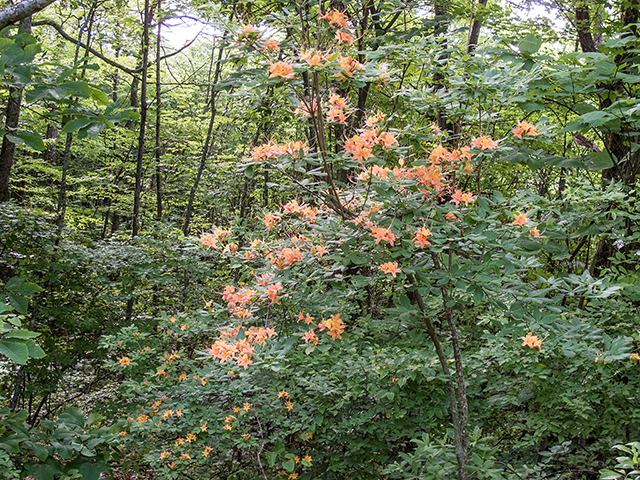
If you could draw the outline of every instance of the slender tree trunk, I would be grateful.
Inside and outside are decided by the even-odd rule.
[[[5,134],[2,140],[2,145],[0,151],[0,202],[5,202],[10,200],[10,186],[11,170],[13,165],[15,150],[15,143],[11,142]],[[5,129],[8,134],[13,134],[18,130],[22,96],[22,88],[10,87],[5,114]],[[30,33],[31,29],[31,16],[20,20],[19,33]]]
[[[200,162],[194,183],[190,191],[183,227],[183,233],[188,236],[190,224],[193,209],[193,205],[199,184],[206,165],[206,162],[209,154],[212,137],[213,128],[217,112],[216,107],[217,92],[212,91],[211,98],[211,110],[207,133],[201,155]],[[222,42],[218,49],[214,78],[211,86],[213,91],[218,82],[221,70],[221,61],[224,49],[224,37]],[[215,55],[215,51],[211,54]]]
[[[144,7],[143,48],[141,80],[140,111],[140,119],[137,154],[135,181],[132,232],[132,237],[136,237],[139,233],[140,213],[140,201],[142,185],[143,161],[147,112],[147,82],[148,64],[150,13],[149,0],[145,0]]]
[[[161,126],[161,110],[162,106],[161,95],[161,30],[163,20],[160,16],[161,0],[158,0],[157,6],[158,16],[158,29],[156,43],[156,105],[155,128],[155,146],[154,144],[156,168],[155,175],[156,199],[156,220],[161,220],[163,211],[162,177]]]
[[[477,45],[479,37],[480,30],[482,25],[482,21],[478,17],[478,13],[473,11],[473,4],[472,2],[471,24],[470,26],[467,44],[467,53],[471,54]],[[486,6],[488,0],[478,0],[478,5]]]

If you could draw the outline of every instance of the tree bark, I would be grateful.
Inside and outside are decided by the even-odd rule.
[[[140,83],[141,87],[140,100],[140,120],[138,142],[136,167],[134,197],[132,229],[132,237],[136,237],[139,233],[141,192],[142,186],[143,161],[147,112],[147,82],[148,64],[149,42],[150,9],[149,0],[145,0],[144,9],[142,70]]]
[[[55,0],[24,0],[24,1],[6,8],[0,11],[0,30],[8,26],[17,22],[21,22],[26,19],[32,16],[33,14],[42,10],[51,4],[55,2]]]
[[[161,95],[161,39],[161,29],[163,20],[160,16],[161,0],[158,0],[157,4],[158,18],[158,29],[156,43],[156,104],[155,127],[155,145],[154,145],[156,169],[155,174],[156,202],[156,220],[161,220],[163,211],[162,176],[162,154],[161,150],[162,146],[161,141],[161,110],[162,106]]]
[[[224,49],[224,42],[226,38],[223,38],[223,41],[219,47],[212,87],[211,100],[211,110],[207,133],[201,155],[200,162],[194,183],[190,191],[187,208],[183,225],[183,233],[188,236],[189,232],[190,222],[193,210],[193,205],[197,191],[206,163],[209,153],[212,140],[212,133],[217,111],[216,106],[217,92],[213,91],[218,82],[221,70],[221,61]]]
[[[5,202],[10,200],[10,186],[11,170],[13,165],[15,149],[15,143],[11,142],[5,134],[2,140],[2,145],[0,151],[0,202]],[[16,132],[18,128],[22,96],[22,89],[18,88],[10,87],[5,114],[5,129],[8,134],[12,134]],[[31,17],[27,17],[20,20],[19,33],[30,33],[31,29]]]
[[[476,17],[478,17],[477,11],[474,13],[472,3],[471,22],[467,44],[467,53],[471,54],[477,45],[479,37],[480,30],[482,25],[482,21]],[[478,0],[478,5],[486,6],[488,0]]]

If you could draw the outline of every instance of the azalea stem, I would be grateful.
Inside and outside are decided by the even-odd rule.
[[[467,480],[467,474],[466,470],[467,458],[466,423],[462,426],[461,422],[455,388],[445,355],[440,342],[433,323],[427,314],[427,310],[422,297],[416,287],[410,294],[413,302],[417,305],[423,316],[426,325],[427,331],[434,345],[441,367],[446,378],[453,427],[456,452],[456,456],[458,467],[458,480]],[[415,286],[415,280],[412,274],[407,274],[408,279],[411,284]],[[466,405],[466,395],[465,397],[465,407]]]

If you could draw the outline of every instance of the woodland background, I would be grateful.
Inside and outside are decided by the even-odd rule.
[[[0,471],[5,478],[114,478],[465,479],[638,479],[640,440],[640,270],[639,147],[640,1],[556,1],[432,0],[164,2],[160,1],[42,1],[7,21],[8,3],[0,14],[2,145],[0,153],[0,354]],[[498,142],[493,148],[474,147],[469,169],[448,172],[446,187],[430,194],[396,186],[364,165],[397,170],[430,157],[440,146],[452,151],[486,136]],[[344,146],[379,110],[397,143],[363,163],[344,153]],[[241,366],[211,358],[220,333],[257,342]],[[348,116],[343,122],[295,114],[334,93],[348,100]],[[298,235],[324,242],[326,251],[275,263],[283,239],[294,254]],[[328,47],[338,32],[351,35],[320,68],[302,60],[305,51]],[[382,226],[377,241],[354,225],[353,198]],[[200,35],[185,47],[167,39],[167,29],[185,22]],[[296,140],[309,145],[261,159],[254,148]],[[402,226],[430,229],[419,250],[410,237],[393,243]],[[298,211],[292,200],[321,212],[314,224],[285,216]],[[271,331],[242,331],[232,302],[248,302],[244,325]],[[320,342],[304,330],[298,313],[318,319]],[[268,74],[278,60],[295,63],[291,78]],[[350,73],[340,63],[343,54],[367,66]],[[525,120],[536,134],[517,138],[512,130]],[[342,27],[320,17],[334,10],[348,19]],[[472,204],[455,203],[456,189],[472,194]],[[268,49],[267,38],[279,41],[279,48]],[[535,335],[537,347],[520,342]],[[353,178],[366,171],[364,185]]]

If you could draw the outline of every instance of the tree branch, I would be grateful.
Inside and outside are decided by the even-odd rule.
[[[81,47],[109,65],[133,76],[141,72],[143,68],[132,69],[114,61],[105,56],[98,51],[66,33],[61,25],[52,20],[48,20],[48,19],[32,23],[35,26],[41,26],[45,25],[51,27],[55,30],[66,40]],[[202,31],[201,30],[195,38],[176,51],[160,57],[159,61],[161,61],[171,57],[181,52],[193,44]]]
[[[25,0],[17,4],[6,8],[0,12],[0,30],[6,27],[22,20],[32,15],[33,14],[42,10],[49,5],[55,2],[55,0]]]

